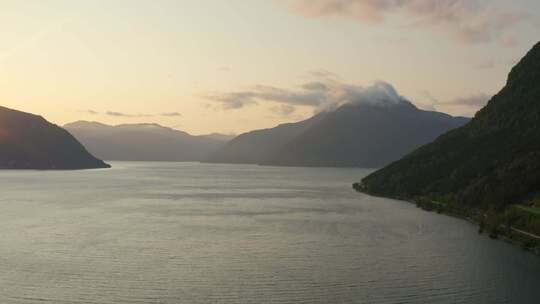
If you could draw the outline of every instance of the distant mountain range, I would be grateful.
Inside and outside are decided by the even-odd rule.
[[[256,130],[242,134],[231,140],[225,145],[210,155],[211,156],[205,161],[217,163],[234,163],[257,164],[261,164],[270,159],[279,152],[281,148],[321,120],[325,114],[319,114],[309,119],[296,123],[283,124],[271,129]]]
[[[309,119],[297,123],[283,124],[271,129],[253,131],[240,135],[212,154],[207,161],[222,163],[242,163],[287,166],[324,166],[377,168],[396,160],[420,146],[432,141],[445,132],[463,125],[468,122],[468,118],[450,116],[442,113],[420,110],[403,98],[396,103],[384,100],[343,105],[334,111],[320,113]]]
[[[488,105],[476,114],[472,121],[465,126],[449,132],[442,136],[432,143],[424,146],[389,166],[368,176],[357,187],[362,190],[373,194],[411,199],[417,197],[427,197],[432,200],[453,205],[490,209],[501,211],[507,206],[540,198],[540,42],[512,69],[505,87],[489,101]],[[540,232],[540,222],[537,230]]]
[[[230,134],[212,133],[211,133],[211,134],[202,135],[199,137],[202,137],[212,139],[223,142],[227,142],[235,138],[237,136],[233,134]]]
[[[70,169],[104,167],[109,166],[98,159],[126,161],[203,161],[223,163],[239,163],[286,166],[304,166],[379,167],[395,160],[421,145],[431,141],[444,132],[465,124],[469,119],[439,113],[420,110],[404,99],[397,103],[383,101],[343,105],[334,111],[320,113],[304,121],[280,125],[274,128],[249,132],[231,139],[231,135],[213,134],[197,136],[155,124],[127,124],[112,126],[96,122],[82,121],[66,124],[63,129],[47,122],[41,117],[12,110],[1,108],[0,143],[4,145],[0,151],[0,168]]]
[[[122,161],[200,161],[206,159],[210,153],[222,146],[231,137],[227,135],[215,134],[199,136],[194,136],[184,132],[154,124],[127,124],[112,126],[95,122],[80,121],[67,124],[64,127],[80,141],[93,154],[103,159]]]
[[[34,169],[45,170],[106,168],[110,166],[88,153],[84,147],[70,134],[65,130],[55,125],[48,122],[40,116],[9,109],[4,107],[0,107],[0,169]]]

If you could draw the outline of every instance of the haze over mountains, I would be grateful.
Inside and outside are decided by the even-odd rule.
[[[383,166],[398,159],[418,147],[432,141],[445,132],[463,125],[468,122],[469,118],[455,117],[441,113],[421,110],[397,94],[391,86],[383,84],[378,88],[384,92],[375,95],[373,90],[366,95],[345,104],[332,111],[322,112],[307,120],[296,123],[284,124],[271,129],[248,132],[237,137],[211,155],[208,162],[259,164],[285,166],[316,166],[361,167],[373,168]]]
[[[228,135],[215,134],[200,136],[194,136],[184,132],[154,124],[127,124],[112,126],[95,122],[80,121],[67,124],[64,127],[86,146],[89,151],[102,159],[124,161],[200,161],[207,158],[209,154],[217,149],[225,143]]]
[[[487,106],[477,113],[470,123],[458,129],[449,132],[430,144],[424,146],[395,163],[365,178],[358,187],[371,194],[406,198],[424,196],[435,200],[463,206],[489,208],[503,211],[506,206],[530,200],[540,195],[540,42],[511,70],[506,86],[490,100]]]
[[[385,94],[370,94],[339,106],[336,110],[323,111],[304,121],[280,125],[274,128],[249,132],[230,140],[229,135],[215,134],[197,136],[155,124],[127,124],[112,126],[96,122],[80,121],[64,125],[67,131],[48,123],[40,117],[2,108],[3,118],[1,132],[3,143],[1,168],[37,168],[46,169],[107,167],[104,163],[90,155],[85,149],[100,159],[126,161],[204,161],[222,163],[237,163],[290,166],[380,167],[398,159],[419,146],[433,140],[442,133],[465,124],[469,119],[460,117],[452,117],[446,114],[420,110],[411,103],[398,95],[391,86],[384,84],[377,88],[383,90]]]
[[[4,107],[0,107],[0,169],[37,169],[41,170],[60,169],[77,169],[106,168],[110,166],[91,155],[74,137],[65,130],[57,126],[46,121],[43,117],[10,109]]]
[[[256,164],[261,164],[276,155],[282,147],[307,130],[319,121],[322,120],[326,113],[321,113],[309,119],[300,122],[283,124],[273,128],[253,131],[242,134],[233,139],[221,148],[211,154],[207,161],[217,163],[233,163]]]

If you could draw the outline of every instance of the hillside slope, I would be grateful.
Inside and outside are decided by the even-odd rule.
[[[420,110],[408,101],[398,96],[391,87],[393,99],[382,95],[363,100],[356,100],[341,106],[335,110],[318,114],[309,119],[296,123],[280,125],[274,128],[249,132],[237,137],[211,155],[209,162],[260,164],[264,165],[285,166],[355,167],[374,168],[383,166],[398,159],[418,147],[432,141],[444,132],[463,125],[468,122],[468,118],[450,116],[442,113]]]
[[[41,170],[60,169],[77,169],[106,168],[110,166],[91,155],[72,135],[65,130],[55,125],[48,122],[40,116],[9,109],[4,107],[0,107],[0,169],[37,169]]]
[[[199,161],[205,159],[212,152],[225,144],[225,141],[203,136],[193,136],[187,133],[155,124],[128,124],[112,126],[94,122],[80,121],[65,125],[66,129],[85,145],[89,151],[99,157],[107,160],[130,161]]]
[[[451,131],[430,144],[426,145],[393,164],[366,177],[358,187],[371,194],[406,198],[424,196],[457,204],[486,208],[503,208],[507,205],[520,202],[538,194],[540,190],[540,42],[512,69],[505,87],[491,99],[487,106],[477,113],[473,120],[464,127]]]
[[[398,159],[421,145],[431,142],[440,135],[447,131],[463,125],[468,122],[468,118],[454,117],[442,113],[418,110],[412,103],[402,99],[398,104],[381,102],[373,104],[363,103],[345,105],[330,113],[323,120],[295,138],[287,144],[265,164],[272,165],[301,166],[324,166],[378,168]]]
[[[268,160],[280,150],[284,145],[292,140],[323,119],[325,114],[319,114],[309,119],[295,123],[283,124],[271,129],[258,130],[245,133],[238,136],[230,141],[220,149],[211,154],[207,161],[215,163],[233,163],[260,164]]]

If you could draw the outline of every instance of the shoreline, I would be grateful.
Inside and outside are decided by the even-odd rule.
[[[353,183],[353,189],[358,192],[374,197],[397,200],[416,205],[418,208],[428,212],[433,212],[466,221],[478,227],[478,231],[479,235],[486,233],[491,239],[500,240],[519,247],[528,252],[540,257],[540,236],[534,234],[511,226],[506,226],[500,225],[496,227],[495,231],[488,231],[486,228],[486,215],[478,210],[470,209],[462,209],[454,207],[450,208],[444,204],[432,201],[421,201],[403,197],[393,196],[387,196],[375,194],[368,191],[359,183]]]

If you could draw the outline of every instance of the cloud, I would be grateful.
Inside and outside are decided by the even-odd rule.
[[[282,104],[282,105],[272,107],[271,110],[275,113],[282,116],[288,116],[292,114],[296,111],[296,107],[291,105],[286,104]]]
[[[178,117],[182,116],[182,114],[178,112],[166,112],[159,114],[160,116],[169,117]]]
[[[308,76],[316,78],[329,79],[336,79],[338,78],[336,74],[332,72],[322,69],[318,69],[320,70],[315,70],[308,72]]]
[[[499,38],[499,42],[502,46],[509,47],[515,47],[519,44],[518,43],[517,39],[513,36],[503,36]]]
[[[238,109],[250,105],[256,104],[260,101],[269,101],[298,106],[311,106],[316,107],[323,103],[325,96],[314,90],[310,90],[294,91],[270,86],[258,85],[248,90],[228,93],[215,93],[206,96],[207,99],[222,103],[224,109]]]
[[[293,13],[312,18],[318,18],[329,17],[350,19],[368,25],[375,25],[383,23],[390,16],[398,16],[414,27],[428,29],[442,33],[452,40],[465,44],[477,44],[495,41],[501,45],[511,47],[517,43],[515,37],[508,32],[513,26],[521,22],[528,17],[526,13],[507,8],[496,7],[491,0],[290,0],[290,9]]]
[[[473,61],[472,66],[473,68],[483,70],[487,69],[491,69],[495,67],[495,62],[492,60],[482,60],[474,62]]]
[[[429,109],[435,109],[451,107],[463,107],[468,108],[470,113],[474,113],[484,107],[492,97],[491,95],[483,93],[476,94],[460,97],[447,101],[440,101],[439,99],[435,98],[427,91],[420,92],[427,100],[427,104],[422,108]]]
[[[129,114],[121,112],[112,111],[108,111],[104,113],[105,115],[117,117],[134,118],[148,117],[152,117],[156,115],[150,114]]]
[[[403,97],[399,95],[392,85],[381,81],[375,83],[371,86],[366,87],[348,84],[334,80],[326,79],[328,80],[306,82],[297,88],[293,89],[279,88],[270,86],[258,85],[243,91],[229,92],[222,93],[218,92],[211,93],[204,96],[207,99],[219,103],[224,110],[239,109],[247,106],[256,105],[262,102],[267,102],[280,104],[284,107],[272,109],[276,112],[280,112],[283,114],[292,113],[297,106],[304,106],[313,108],[316,111],[322,111],[332,109],[347,103],[354,104],[367,103],[372,104],[387,105],[407,102]]]
[[[487,94],[481,93],[482,94],[478,94],[462,97],[457,98],[446,103],[444,104],[457,105],[461,105],[473,107],[478,109],[484,107],[488,102],[491,98],[491,96]]]
[[[491,97],[490,95],[481,93],[482,94],[477,94],[461,97],[456,98],[447,102],[441,104],[437,106],[452,112],[456,112],[460,113],[465,116],[473,116],[481,109],[487,104]]]
[[[86,110],[80,111],[80,112],[92,115],[98,115],[99,113],[99,112],[92,110],[88,109],[90,110]]]
[[[427,101],[428,102],[423,102],[419,104],[417,104],[420,108],[429,111],[437,111],[436,106],[437,105],[440,103],[439,100],[432,96],[430,92],[426,90],[422,91],[420,93]]]
[[[131,116],[121,112],[108,111],[104,114],[111,116],[124,117],[129,116]]]

